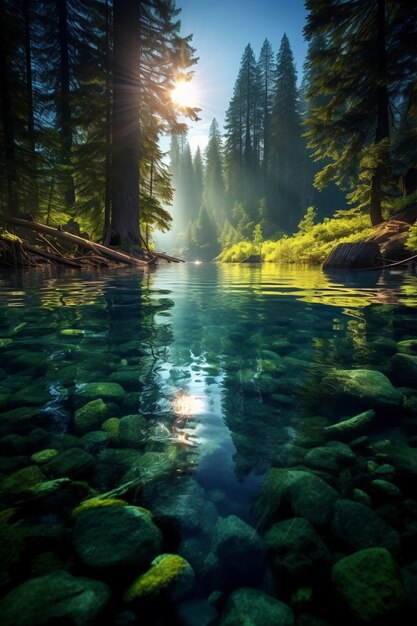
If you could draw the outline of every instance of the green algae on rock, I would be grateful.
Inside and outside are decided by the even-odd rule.
[[[136,579],[126,592],[123,599],[128,602],[157,595],[163,591],[176,585],[188,570],[192,570],[189,564],[183,557],[173,554],[162,554],[152,561],[150,569]]]
[[[145,569],[157,555],[160,551],[162,536],[161,532],[153,522],[150,516],[141,511],[137,507],[129,506],[112,506],[96,507],[83,512],[76,518],[73,540],[74,547],[81,560],[86,566],[96,569],[112,569],[140,571]]]
[[[46,463],[56,457],[59,453],[59,451],[55,449],[45,449],[35,453],[30,457],[32,462],[36,463],[40,465]]]
[[[289,606],[282,602],[259,590],[251,588],[242,588],[233,592],[229,597],[221,616],[219,626],[235,626],[239,625],[246,626],[294,626],[294,617],[292,611]]]
[[[387,377],[379,371],[363,369],[356,369],[354,370],[334,370],[323,378],[322,385],[322,390],[327,396],[331,395],[332,399],[335,401],[358,403],[367,408],[397,407],[401,405],[402,396],[399,390],[395,388]]]
[[[92,509],[103,507],[128,506],[128,504],[125,500],[114,498],[105,498],[96,497],[88,499],[82,502],[74,509],[72,514],[74,518],[78,517],[81,514]]]
[[[324,428],[324,432],[327,439],[351,440],[367,431],[373,423],[376,417],[376,412],[372,409],[369,410],[354,416],[350,418],[331,425]]]
[[[357,552],[340,560],[333,566],[332,575],[332,581],[335,588],[344,600],[353,615],[364,622],[370,622],[389,617],[407,606],[407,599],[399,567],[391,555],[384,547],[371,547]]]
[[[74,426],[77,433],[81,434],[85,434],[92,430],[98,429],[106,419],[107,415],[107,407],[102,398],[97,398],[99,399],[92,400],[76,410],[74,414]]]
[[[121,402],[126,392],[120,384],[112,382],[90,382],[86,383],[78,384],[76,390],[76,398],[79,403],[85,400],[87,401],[96,400],[100,398],[105,401]]]
[[[39,626],[40,624],[61,623],[77,626],[90,626],[105,607],[110,596],[109,588],[103,582],[83,577],[76,577],[62,570],[42,576],[30,579],[12,590],[0,601],[0,614],[2,618],[2,626]]]

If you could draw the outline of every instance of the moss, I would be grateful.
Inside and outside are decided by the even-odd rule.
[[[120,418],[113,417],[106,420],[102,423],[101,428],[109,437],[111,440],[115,440],[119,437],[120,423]]]
[[[146,598],[158,595],[162,591],[174,584],[186,570],[188,566],[187,561],[178,555],[165,554],[156,558],[152,563],[152,567],[146,572],[137,578],[131,586],[126,592],[124,598],[126,602],[131,602],[137,599]]]
[[[24,548],[24,542],[21,536],[11,524],[10,526],[10,520],[14,513],[14,509],[8,509],[0,512],[0,535],[1,539],[0,544],[0,586],[6,585],[10,582],[11,578],[9,571],[11,567],[19,561]]]
[[[33,487],[45,480],[45,477],[37,465],[30,465],[15,472],[5,479],[4,479],[0,485],[0,493],[15,496],[20,496],[29,493]]]
[[[60,335],[65,336],[77,337],[84,336],[86,332],[82,329],[66,328],[68,329],[61,329],[59,332]]]
[[[34,453],[31,457],[31,461],[38,464],[43,464],[51,460],[56,457],[59,453],[58,450],[54,449],[45,449]]]
[[[8,338],[0,338],[0,348],[4,348],[9,346],[9,345],[13,343],[13,340]]]
[[[107,507],[119,507],[128,506],[127,502],[121,499],[113,498],[104,498],[96,497],[84,501],[74,509],[72,514],[74,518],[79,516],[80,514],[93,509]]]
[[[0,239],[7,242],[12,243],[23,243],[22,239],[16,235],[10,232],[3,229],[0,229]]]

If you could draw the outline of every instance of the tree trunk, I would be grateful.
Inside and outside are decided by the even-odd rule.
[[[5,212],[5,217],[14,216],[18,215],[19,204],[17,190],[17,180],[16,149],[14,133],[14,120],[12,112],[10,97],[10,67],[7,52],[7,27],[5,23],[6,19],[4,2],[0,0],[0,90],[2,95],[1,100],[1,115],[2,119],[6,177],[7,193]]]
[[[377,11],[377,57],[378,61],[377,84],[377,112],[376,127],[374,143],[377,144],[383,140],[389,138],[389,103],[387,85],[386,39],[385,26],[385,0],[378,0]],[[378,164],[371,181],[370,212],[371,222],[373,226],[377,225],[383,221],[381,206],[382,170],[381,164]]]
[[[71,153],[73,140],[71,118],[70,89],[69,48],[68,15],[67,10],[67,0],[56,0],[58,16],[59,39],[60,55],[60,92],[58,96],[58,117],[60,126],[61,144],[61,163],[63,167],[63,172],[62,177],[64,197],[67,209],[70,209],[75,202],[75,193],[74,182],[72,177],[68,170],[71,160]]]
[[[27,123],[28,145],[30,156],[30,165],[32,173],[31,190],[27,202],[27,207],[28,211],[37,214],[39,207],[39,195],[37,165],[37,156],[35,146],[34,112],[33,105],[33,82],[32,65],[31,42],[30,19],[30,0],[24,0],[22,5],[25,30],[25,45],[26,67],[26,82],[27,104]]]
[[[110,26],[110,13],[109,0],[106,0],[105,10],[106,18],[105,22],[106,24],[106,112],[105,149],[105,196],[104,217],[103,242],[106,246],[110,240],[111,200],[111,71]]]
[[[139,197],[139,162],[140,158],[139,139],[140,74],[139,70],[140,56],[140,3],[136,0],[114,0],[113,7],[113,107],[112,130],[112,188],[111,245],[117,245],[123,242],[140,244],[139,221],[140,216]]]

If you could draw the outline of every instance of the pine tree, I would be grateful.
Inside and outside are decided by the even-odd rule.
[[[271,121],[272,99],[275,68],[274,57],[272,47],[269,41],[265,38],[260,54],[258,62],[258,67],[260,86],[260,106],[262,107],[261,124],[261,129],[262,141],[260,149],[260,159],[262,166],[262,175],[263,193],[265,193],[267,188],[267,183],[268,165],[270,153],[270,129]]]
[[[221,225],[225,218],[225,205],[224,190],[221,137],[217,120],[213,119],[209,132],[209,138],[206,150],[206,164],[204,180],[203,203],[208,213],[213,219],[215,223]]]
[[[272,196],[269,203],[270,209],[270,222],[287,230],[293,231],[301,216],[302,208],[302,200],[299,183],[300,173],[299,169],[304,155],[301,137],[301,121],[298,109],[298,95],[296,81],[296,71],[288,37],[284,34],[277,57],[271,125],[271,132],[270,169]]]
[[[329,98],[326,106],[312,107],[308,119],[309,129],[308,134],[310,147],[314,149],[316,158],[331,160],[316,176],[316,185],[323,188],[331,179],[353,191],[350,199],[360,207],[369,207],[372,224],[378,224],[382,219],[382,200],[393,193],[392,135],[394,118],[391,113],[415,79],[417,62],[412,42],[416,41],[417,10],[415,3],[399,2],[392,0],[371,0],[364,4],[357,0],[307,0],[309,15],[305,32],[308,39],[320,34],[327,38],[326,50],[318,50],[311,58],[313,65],[320,65],[324,71],[315,74],[310,93],[311,98],[319,93]]]

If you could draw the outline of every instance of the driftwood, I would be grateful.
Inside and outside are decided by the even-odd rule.
[[[76,268],[80,268],[82,266],[78,263],[61,255],[55,254],[49,252],[31,245],[25,242],[22,242],[23,249],[32,254],[35,254],[42,257],[55,262]]]
[[[79,247],[89,250],[102,255],[115,261],[130,265],[144,267],[149,265],[149,261],[139,259],[85,239],[76,235],[71,234],[61,230],[34,222],[16,218],[11,218],[7,221],[12,225],[47,234],[57,239],[75,244]]]

